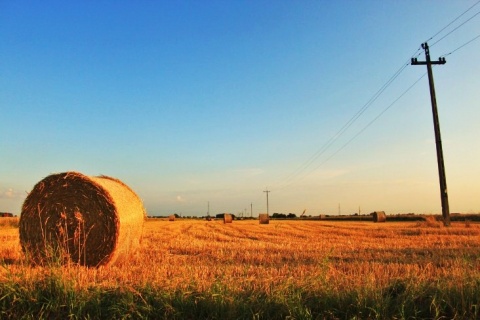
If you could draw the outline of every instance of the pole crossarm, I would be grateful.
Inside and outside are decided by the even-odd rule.
[[[426,65],[429,63],[426,61],[418,61],[418,59],[416,58],[412,58],[411,60],[411,64],[414,65]],[[433,65],[442,65],[446,63],[446,61],[444,57],[440,57],[438,61],[430,61],[430,64]]]

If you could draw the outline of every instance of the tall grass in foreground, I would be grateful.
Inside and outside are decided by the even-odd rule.
[[[51,274],[42,281],[29,285],[13,282],[4,282],[0,287],[1,319],[78,319],[91,318],[116,319],[120,318],[169,319],[326,319],[438,319],[443,317],[450,319],[478,319],[480,315],[479,305],[480,287],[479,279],[459,287],[450,285],[441,281],[437,283],[394,283],[388,288],[354,288],[340,292],[318,289],[313,291],[295,287],[278,288],[270,294],[256,290],[233,292],[223,286],[214,286],[208,290],[201,292],[170,291],[149,286],[137,287],[120,286],[111,288],[94,287],[77,289],[73,283],[67,282],[59,275]]]
[[[5,236],[0,247],[0,319],[72,318],[215,319],[435,319],[443,318],[470,319],[480,318],[480,227],[475,224],[454,224],[451,228],[433,227],[425,223],[388,223],[384,224],[337,222],[272,222],[268,225],[259,225],[257,221],[235,223],[226,225],[220,222],[186,221],[165,222],[148,221],[141,251],[128,262],[110,267],[97,269],[53,263],[47,267],[31,267],[20,252],[15,227],[2,227],[0,237]]]

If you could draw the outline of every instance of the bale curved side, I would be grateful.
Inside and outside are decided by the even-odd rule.
[[[263,213],[259,214],[259,224],[269,224],[269,217],[267,213]]]
[[[139,247],[143,231],[143,227],[146,216],[146,211],[140,198],[131,188],[118,179],[106,176],[90,177],[90,179],[103,187],[110,195],[113,199],[119,221],[117,242],[113,253],[109,260],[106,261],[105,264],[112,264],[117,261],[127,259],[133,251]]]
[[[386,215],[384,211],[376,211],[372,213],[373,218],[373,222],[386,222]]]
[[[120,258],[125,256],[139,245],[145,216],[145,212],[142,202],[134,192],[120,180],[104,176],[98,177],[89,177],[77,172],[67,172],[51,175],[37,183],[24,201],[19,225],[20,239],[22,249],[30,258],[33,263],[40,264],[47,263],[53,259],[65,262],[69,261],[87,266],[96,266],[112,264]]]
[[[226,214],[228,213],[224,214],[224,224],[227,223],[232,223],[233,219],[233,218],[231,214]]]

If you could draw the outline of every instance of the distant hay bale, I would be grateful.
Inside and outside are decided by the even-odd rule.
[[[376,211],[372,213],[373,218],[373,222],[386,222],[386,215],[384,211]]]
[[[263,213],[259,214],[259,224],[269,224],[269,217],[267,213]]]
[[[169,215],[168,220],[169,221],[175,221],[175,215]]]
[[[233,219],[232,215],[230,214],[225,213],[224,216],[224,224],[227,223],[232,223]]]
[[[20,242],[23,250],[33,263],[38,264],[48,263],[52,258],[65,263],[69,261],[86,266],[97,267],[103,265],[110,265],[128,257],[139,245],[146,213],[141,200],[136,193],[121,181],[117,179],[105,176],[91,177],[75,172],[66,172],[48,176],[36,184],[23,203],[19,224]]]

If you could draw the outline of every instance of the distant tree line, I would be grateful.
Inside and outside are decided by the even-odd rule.
[[[218,213],[220,214],[216,214],[215,218],[218,219],[223,219],[225,215],[225,213]],[[235,218],[237,217],[233,214],[229,214],[231,215],[233,220],[237,219]]]
[[[273,215],[271,217],[275,219],[292,219],[297,217],[296,214],[292,213],[287,214],[281,213],[273,213]]]
[[[11,213],[7,212],[0,212],[0,217],[13,217],[15,216]]]

